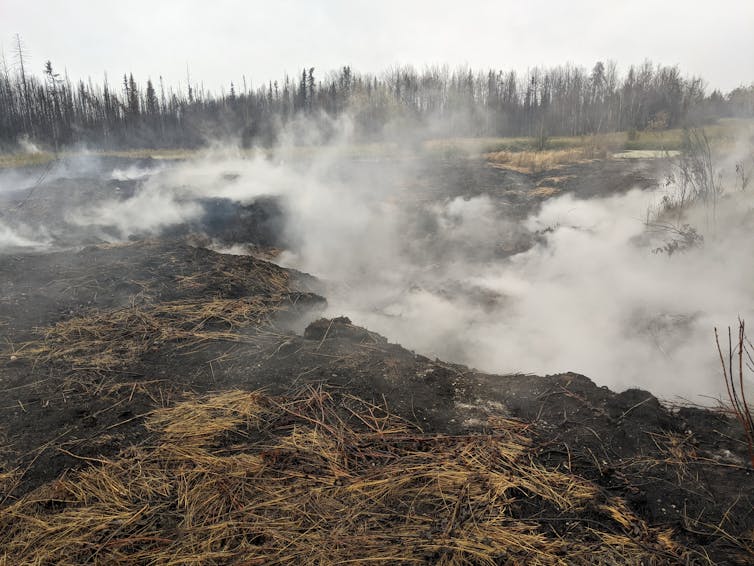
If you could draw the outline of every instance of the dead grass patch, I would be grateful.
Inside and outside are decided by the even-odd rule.
[[[606,158],[609,154],[606,148],[576,147],[575,148],[535,151],[521,151],[517,152],[503,151],[484,154],[485,159],[494,167],[499,167],[527,174],[535,174],[557,169],[566,165],[577,163],[583,163],[598,159]]]
[[[66,362],[77,369],[108,370],[122,368],[139,361],[141,357],[169,343],[183,350],[194,349],[209,341],[234,341],[253,340],[252,336],[238,331],[246,327],[264,325],[272,314],[292,304],[300,294],[256,296],[239,299],[216,298],[174,301],[154,304],[140,305],[109,311],[92,311],[84,315],[64,320],[45,330],[40,340],[26,343],[13,350],[10,355],[20,359],[48,362]]]
[[[45,152],[39,152],[35,153],[0,153],[0,169],[31,166],[35,166],[47,164],[56,159],[56,157],[53,153]]]
[[[554,187],[544,186],[538,186],[528,192],[529,196],[539,198],[545,198],[553,196],[559,193],[560,189]]]
[[[540,184],[550,186],[556,187],[574,178],[574,175],[557,175],[553,176],[549,176],[541,179]]]
[[[534,463],[528,426],[515,420],[491,420],[487,434],[453,436],[424,434],[380,407],[321,389],[310,389],[286,398],[236,391],[194,399],[154,412],[147,422],[155,441],[126,451],[116,459],[90,460],[89,465],[0,508],[0,564],[86,563],[173,564],[343,564],[347,563],[526,564],[663,563],[684,561],[684,551],[669,530],[651,528],[624,504],[585,479]]]
[[[231,258],[203,250],[190,250],[188,254],[206,254],[207,268],[198,272],[185,254],[167,254],[163,261],[177,272],[156,282],[134,279],[125,281],[133,289],[140,290],[131,297],[129,307],[110,309],[90,309],[45,328],[37,329],[39,339],[9,346],[5,354],[14,360],[26,360],[36,362],[64,362],[75,369],[100,371],[122,369],[139,362],[144,355],[158,351],[167,344],[182,351],[192,351],[211,341],[253,341],[258,330],[263,327],[267,328],[274,314],[318,298],[314,294],[292,290],[288,273],[273,264],[247,257]],[[95,274],[87,274],[68,279],[61,277],[56,282],[79,288],[98,285]],[[140,253],[160,252],[159,246],[151,242],[130,245]],[[174,300],[159,300],[166,294]]]

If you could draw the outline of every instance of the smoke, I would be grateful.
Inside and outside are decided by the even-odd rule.
[[[40,250],[46,248],[50,245],[51,241],[44,231],[34,230],[23,224],[12,227],[0,221],[0,250],[23,248],[29,248],[35,250]]]
[[[32,154],[36,154],[41,153],[41,149],[28,138],[25,134],[18,139],[18,144],[21,149],[24,153]]]
[[[141,180],[153,175],[163,169],[160,167],[142,167],[134,165],[128,166],[130,167],[120,168],[116,167],[110,174],[110,178],[117,181]]]
[[[175,193],[150,189],[146,189],[138,192],[134,197],[123,200],[109,200],[90,208],[71,212],[67,220],[77,225],[99,227],[103,230],[99,235],[105,239],[111,239],[112,229],[116,230],[118,236],[122,239],[128,236],[157,232],[167,227],[188,222],[200,216],[202,209],[197,203],[190,200],[180,200]],[[155,187],[155,183],[150,183],[148,187]]]
[[[524,216],[514,212],[504,190],[448,191],[436,176],[417,185],[417,163],[409,159],[353,158],[353,149],[342,143],[314,152],[285,145],[273,153],[250,155],[234,149],[214,150],[194,159],[153,170],[113,171],[112,178],[136,180],[138,187],[129,198],[113,197],[69,213],[68,222],[99,230],[109,239],[149,234],[198,221],[207,214],[206,199],[222,199],[246,206],[272,196],[280,202],[285,220],[279,235],[285,249],[278,262],[315,275],[325,283],[329,315],[343,315],[415,351],[495,373],[521,372],[543,374],[576,371],[612,388],[643,387],[665,398],[680,397],[704,404],[724,393],[712,328],[735,324],[737,317],[753,319],[754,194],[730,191],[712,211],[701,204],[687,211],[683,221],[695,227],[704,243],[670,254],[656,251],[678,235],[668,228],[651,230],[646,224],[647,212],[661,204],[663,192],[637,190],[585,200],[567,194],[542,202],[530,200]]]
[[[548,202],[524,223],[530,231],[541,233],[541,240],[527,251],[499,261],[479,261],[478,256],[452,256],[447,264],[422,267],[401,263],[397,254],[386,266],[390,273],[375,269],[330,297],[330,314],[343,313],[417,351],[497,373],[526,372],[545,374],[569,370],[586,374],[600,384],[621,390],[630,387],[644,387],[663,397],[682,397],[701,403],[721,394],[720,370],[713,342],[713,327],[734,323],[737,316],[752,318],[752,266],[751,213],[746,224],[740,211],[751,210],[753,202],[740,194],[730,198],[718,213],[717,227],[704,232],[706,245],[670,256],[651,252],[668,234],[648,235],[643,221],[648,205],[660,195],[635,190],[623,195],[584,201],[567,195]],[[458,237],[469,237],[469,244],[493,246],[500,236],[493,213],[487,212],[452,225],[447,233],[439,237],[453,242]],[[458,198],[436,211],[440,224],[458,210]],[[465,207],[484,210],[489,202],[484,197],[463,201]]]

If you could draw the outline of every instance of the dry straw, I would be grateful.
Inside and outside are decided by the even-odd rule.
[[[13,353],[18,357],[67,362],[80,369],[110,369],[123,367],[135,362],[146,353],[157,350],[166,343],[174,343],[183,348],[191,348],[211,340],[239,341],[245,338],[236,329],[262,323],[285,303],[281,296],[257,297],[241,299],[224,299],[188,300],[129,307],[113,311],[94,311],[85,315],[64,320],[46,330],[42,340],[31,343]]]
[[[273,314],[315,296],[290,289],[289,273],[275,265],[249,257],[229,259],[222,255],[189,248],[181,257],[169,255],[163,259],[179,275],[171,275],[175,288],[168,293],[174,300],[159,300],[166,290],[158,285],[134,281],[129,283],[142,289],[125,308],[104,310],[92,309],[39,330],[39,339],[15,346],[8,352],[8,357],[43,362],[66,362],[71,368],[97,371],[122,369],[139,362],[143,355],[157,351],[167,343],[185,350],[191,350],[211,341],[254,341],[253,332],[238,332],[242,329],[264,326]],[[185,254],[206,253],[206,269],[196,274],[196,267]],[[160,251],[156,244],[148,242],[128,245],[136,253],[148,253],[153,249]]]
[[[602,159],[608,156],[607,149],[588,146],[575,148],[537,151],[503,151],[488,153],[484,155],[488,162],[495,166],[527,174],[537,174],[558,169],[567,165],[585,163],[594,159]]]
[[[488,433],[456,436],[424,434],[385,410],[346,395],[311,388],[283,399],[239,390],[192,400],[153,413],[146,422],[154,437],[149,444],[127,450],[117,458],[88,461],[85,467],[0,508],[0,564],[88,563],[93,564],[413,564],[663,564],[687,559],[671,532],[651,528],[620,500],[608,496],[596,485],[571,473],[545,468],[533,461],[528,425],[512,420],[491,421]]]

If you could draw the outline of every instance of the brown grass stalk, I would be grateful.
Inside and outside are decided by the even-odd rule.
[[[723,353],[717,328],[714,329],[716,344],[722,369],[726,389],[732,412],[742,426],[752,467],[754,467],[754,420],[748,404],[747,395],[744,385],[745,367],[753,365],[750,350],[751,344],[745,333],[745,320],[739,319],[738,337],[734,347],[731,328],[728,326],[728,349],[727,364]],[[737,369],[733,360],[737,355]]]

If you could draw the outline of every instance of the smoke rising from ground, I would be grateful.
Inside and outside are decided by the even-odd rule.
[[[37,250],[46,248],[50,243],[50,239],[46,237],[43,230],[35,230],[23,224],[11,227],[0,220],[0,251],[6,249],[19,249],[28,248]]]
[[[724,392],[712,329],[733,324],[738,316],[754,320],[752,279],[754,275],[753,198],[746,192],[731,192],[719,202],[714,223],[703,205],[689,211],[684,219],[704,236],[704,245],[673,254],[652,252],[674,235],[666,230],[649,230],[645,223],[647,210],[661,202],[663,191],[635,191],[586,200],[567,194],[547,200],[522,219],[512,214],[507,204],[487,193],[434,197],[430,186],[418,197],[410,188],[415,171],[408,162],[392,160],[375,164],[364,174],[364,161],[343,158],[344,146],[329,148],[303,163],[284,148],[272,156],[249,157],[233,150],[214,151],[200,158],[147,172],[143,169],[113,171],[112,178],[140,182],[133,196],[108,199],[68,214],[68,222],[98,230],[101,238],[116,239],[147,235],[202,219],[205,199],[228,199],[246,206],[265,196],[280,198],[285,220],[281,236],[286,248],[279,263],[313,274],[326,282],[329,315],[342,315],[418,352],[497,373],[539,373],[580,372],[611,388],[643,387],[665,398],[679,397],[704,403]],[[523,234],[530,244],[524,251],[509,253]],[[0,225],[0,239],[11,240],[13,234]]]

